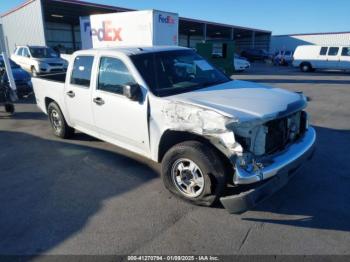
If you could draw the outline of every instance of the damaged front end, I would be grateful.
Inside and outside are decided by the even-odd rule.
[[[243,156],[243,148],[236,140],[233,131],[230,127],[235,123],[238,123],[238,119],[224,115],[210,109],[205,108],[181,102],[168,102],[163,109],[164,123],[170,130],[185,131],[190,132],[204,137],[208,140],[227,157],[233,164],[235,161],[237,156]]]
[[[250,184],[270,179],[275,176],[278,177],[282,174],[289,174],[291,170],[295,170],[305,159],[310,157],[315,141],[316,135],[314,129],[308,126],[307,113],[301,110],[307,105],[304,102],[300,108],[293,107],[293,111],[288,112],[278,113],[269,116],[263,119],[259,119],[243,122],[233,117],[222,114],[211,109],[181,102],[169,102],[163,109],[163,114],[165,119],[165,123],[170,129],[190,132],[203,136],[208,140],[229,159],[234,169],[234,173],[231,182],[235,185],[239,185]],[[265,190],[257,188],[252,192],[247,195],[230,196],[221,199],[222,204],[233,213],[240,213],[253,206],[264,197],[272,193],[281,186],[282,181],[287,181],[285,178],[276,184],[275,180],[274,185],[269,187],[264,186]]]

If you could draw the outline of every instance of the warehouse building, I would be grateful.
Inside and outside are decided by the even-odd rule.
[[[3,28],[1,18],[0,20],[0,53],[4,52],[5,50],[5,44],[4,39]]]
[[[333,46],[350,46],[350,32],[331,32],[327,33],[320,33],[300,34],[282,35],[278,35],[272,36],[271,41],[270,51],[275,52],[281,50],[289,50],[294,51],[297,46],[302,45],[310,45]]]
[[[17,45],[46,45],[58,48],[64,53],[70,53],[81,48],[79,17],[97,14],[120,12],[134,10],[118,7],[103,5],[80,1],[72,0],[30,0],[16,8],[2,15],[5,47],[8,53],[12,53]],[[179,24],[179,44],[183,46],[194,47],[199,42],[218,39],[223,40],[234,40],[236,44],[236,48],[237,52],[250,48],[263,49],[268,50],[271,36],[271,32],[269,31],[225,24],[180,17]]]

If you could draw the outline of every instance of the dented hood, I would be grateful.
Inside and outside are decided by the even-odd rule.
[[[235,80],[226,83],[209,87],[186,93],[175,95],[167,98],[173,101],[177,101],[199,106],[219,112],[227,116],[234,117],[241,121],[248,121],[252,119],[264,119],[280,117],[298,111],[306,106],[306,101],[302,95],[297,93],[292,92],[278,88],[274,88],[251,82]]]

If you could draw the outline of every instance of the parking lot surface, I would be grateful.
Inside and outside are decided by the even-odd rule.
[[[175,198],[165,190],[159,177],[159,166],[116,147],[80,133],[70,140],[61,140],[53,136],[47,119],[29,99],[16,105],[17,114],[10,118],[0,111],[0,254],[196,254],[350,254],[350,94],[350,73],[328,72],[302,73],[290,68],[254,64],[251,71],[233,76],[238,79],[253,81],[280,87],[295,91],[303,91],[310,99],[308,110],[318,135],[316,152],[313,159],[304,166],[285,188],[254,209],[241,215],[230,215],[222,207],[210,208],[193,206]]]

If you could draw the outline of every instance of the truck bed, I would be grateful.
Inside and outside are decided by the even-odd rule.
[[[40,75],[34,78],[38,78],[50,81],[52,81],[64,83],[66,78],[66,72],[64,72],[60,73],[50,74]]]
[[[46,109],[48,101],[55,101],[59,105],[64,105],[64,95],[65,83],[66,73],[60,73],[58,74],[53,74],[43,75],[36,77],[32,77],[33,89],[35,94],[37,106],[44,112],[47,113]]]

